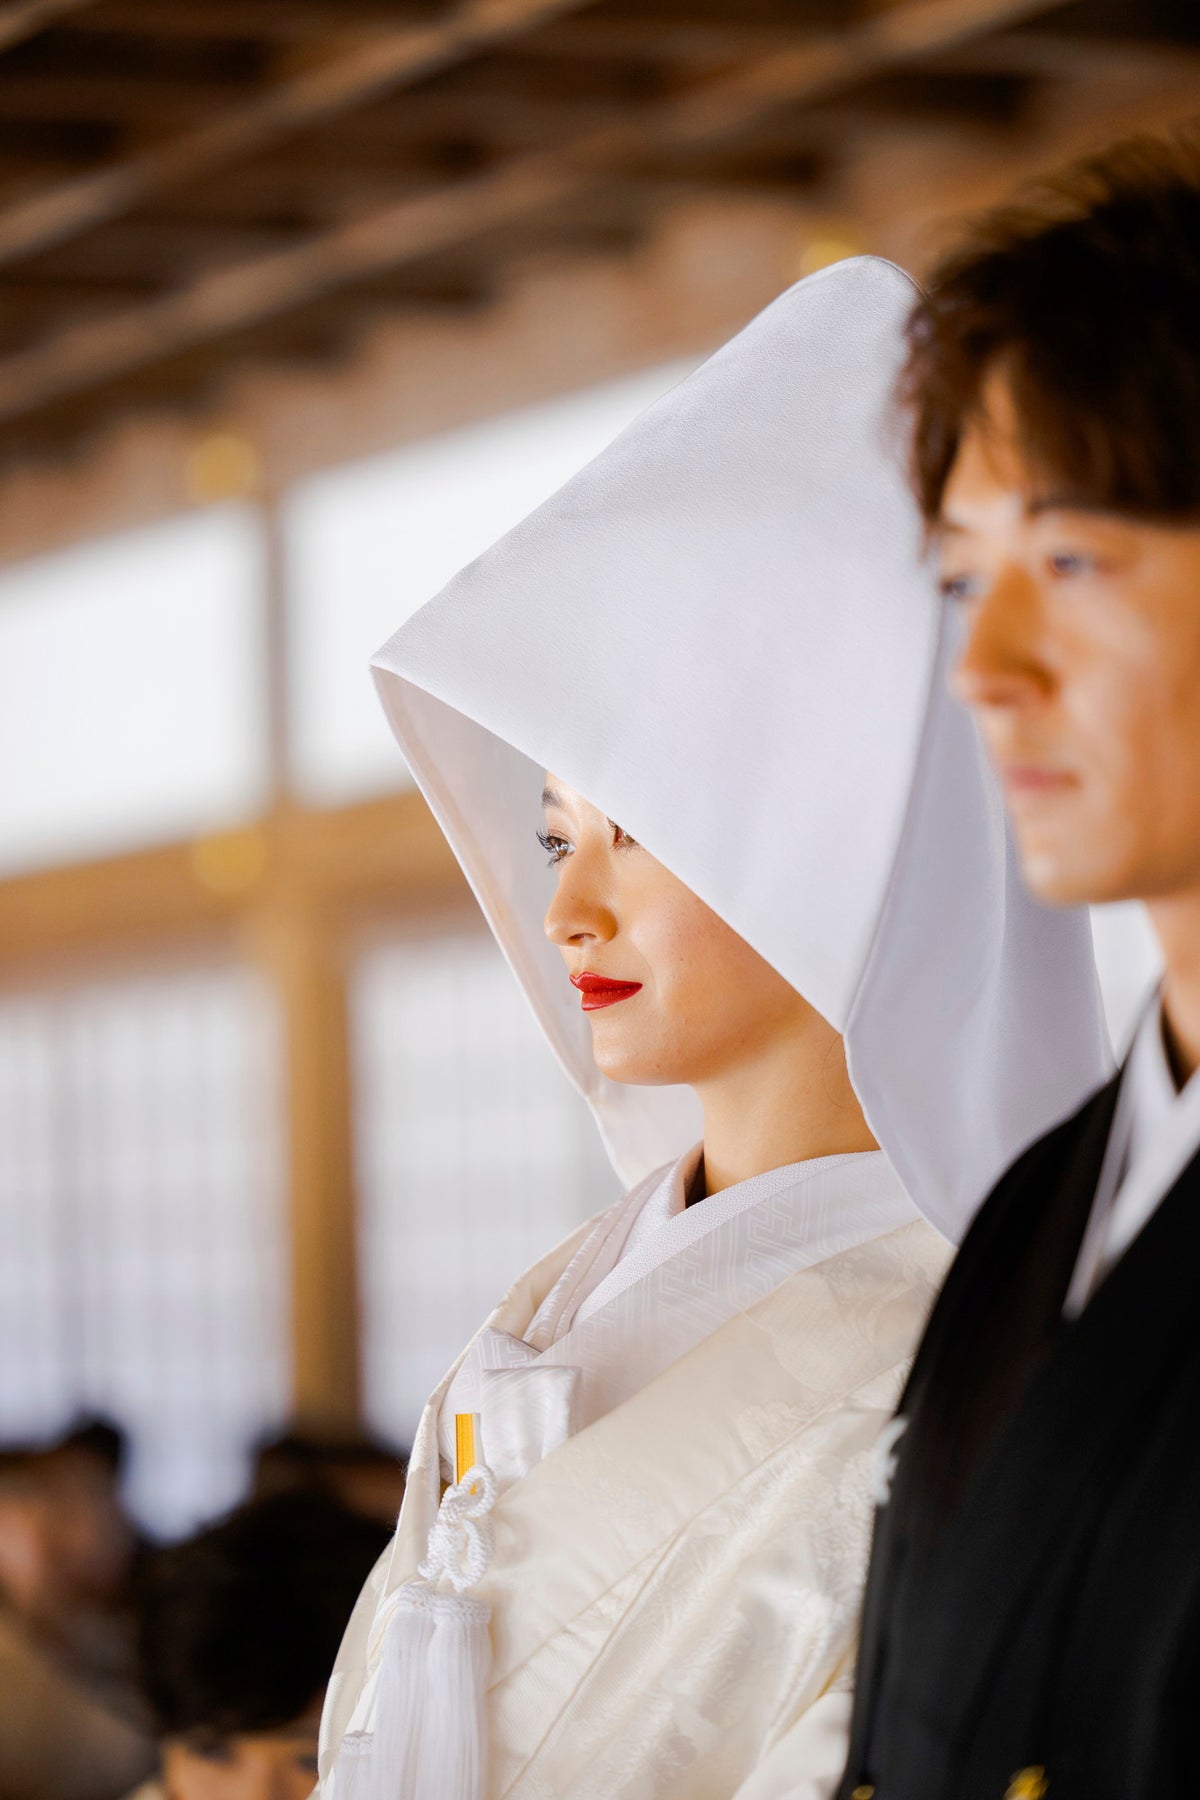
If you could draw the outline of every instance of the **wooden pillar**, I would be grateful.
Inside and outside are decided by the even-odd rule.
[[[285,854],[275,865],[267,891],[249,923],[258,961],[273,984],[284,1024],[286,1154],[289,1230],[293,1407],[297,1419],[316,1428],[351,1428],[359,1421],[359,1351],[356,1225],[345,968],[337,908],[311,889],[303,861]],[[289,780],[291,728],[288,662],[287,581],[278,495],[263,496],[265,558],[264,665],[274,842],[286,841],[296,813]]]
[[[299,1422],[319,1428],[351,1428],[359,1422],[359,1349],[357,1251],[345,972],[338,939],[312,898],[283,890],[267,902],[248,926],[251,953],[272,982],[284,1020],[285,1114],[289,1224],[293,1409]]]
[[[270,490],[264,494],[261,504],[264,552],[263,637],[264,712],[266,721],[270,803],[277,810],[288,810],[292,800],[290,774],[292,725],[289,677],[289,626],[286,558],[280,495]]]

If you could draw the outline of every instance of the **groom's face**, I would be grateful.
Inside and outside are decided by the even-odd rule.
[[[971,709],[1002,780],[1027,882],[1040,898],[1059,903],[1161,898],[1200,890],[1200,523],[1169,527],[1082,507],[1037,473],[1021,449],[1007,390],[995,379],[986,391],[982,417],[965,434],[946,487],[937,537],[943,592],[966,611],[966,640],[954,677],[955,690]]]

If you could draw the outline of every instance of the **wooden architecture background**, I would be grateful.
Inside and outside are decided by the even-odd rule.
[[[11,0],[0,8],[0,561],[232,494],[256,496],[270,517],[287,484],[313,469],[717,342],[792,278],[841,254],[869,248],[919,269],[957,215],[997,198],[1021,178],[1129,129],[1165,127],[1200,110],[1200,8],[1191,0],[458,0]],[[287,790],[286,598],[278,576],[269,615],[275,802],[253,830],[0,883],[0,980],[38,980],[50,968],[221,939],[269,969],[288,1018],[296,1404],[307,1416],[343,1420],[356,1409],[354,1214],[344,999],[346,962],[363,928],[462,893],[456,872],[423,806],[408,795],[329,813],[299,807]]]

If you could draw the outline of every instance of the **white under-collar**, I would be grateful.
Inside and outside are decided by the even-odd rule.
[[[622,1258],[641,1248],[654,1233],[671,1219],[687,1210],[688,1193],[697,1173],[702,1155],[702,1145],[698,1143],[665,1169],[661,1178],[647,1197],[631,1228],[622,1251]]]
[[[1129,1160],[1131,1168],[1148,1152],[1164,1130],[1192,1084],[1190,1080],[1183,1089],[1177,1087],[1166,1047],[1161,999],[1157,993],[1143,1015],[1130,1050],[1123,1086],[1130,1089],[1130,1125]]]
[[[1155,991],[1142,1015],[1127,1058],[1093,1207],[1064,1309],[1066,1317],[1078,1316],[1106,1274],[1135,1239],[1200,1146],[1200,1073],[1194,1074],[1181,1091],[1176,1087],[1164,1040],[1161,994]]]

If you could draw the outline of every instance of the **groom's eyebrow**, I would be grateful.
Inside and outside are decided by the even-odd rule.
[[[545,787],[542,792],[541,802],[542,808],[562,807],[561,797],[557,791],[549,787]]]

